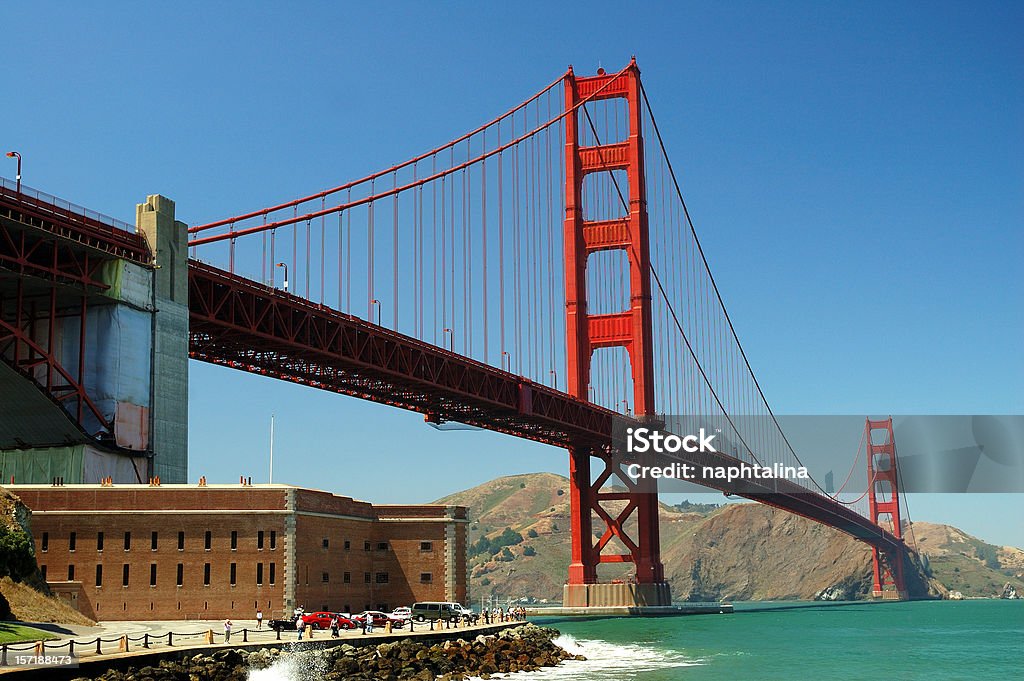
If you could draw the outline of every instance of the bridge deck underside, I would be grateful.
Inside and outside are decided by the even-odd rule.
[[[563,447],[586,446],[601,449],[609,447],[616,414],[528,380],[397,333],[193,260],[189,269],[190,351],[191,358],[419,412],[439,421],[454,421]],[[834,500],[785,480],[746,480],[742,486],[708,479],[706,486],[780,508],[833,527],[886,551],[900,550],[902,543],[888,532]],[[741,462],[721,453],[689,455],[679,463],[726,466]]]

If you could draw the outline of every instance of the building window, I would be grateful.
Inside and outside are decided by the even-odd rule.
[[[237,531],[231,531],[231,550],[237,550],[238,536]]]
[[[375,576],[375,580],[377,584],[385,584],[389,582],[389,576],[387,572],[378,572]]]
[[[157,567],[156,563],[151,563],[150,568],[150,586],[154,588],[157,584]]]
[[[364,582],[368,584],[371,583],[371,573],[369,572],[364,572]]]
[[[270,535],[270,549],[275,551],[276,547],[276,531],[271,530]]]
[[[129,552],[131,545],[131,532],[127,530],[124,534],[124,550]]]
[[[43,532],[41,542],[41,552],[48,552],[48,532]]]
[[[276,563],[272,562],[269,565],[269,584],[273,586],[276,582]]]
[[[67,581],[74,581],[75,575],[75,567],[73,564],[69,564],[68,569],[68,574]]]
[[[420,573],[420,582],[426,584],[432,583],[432,573],[428,572]]]
[[[178,531],[178,543],[177,547],[179,551],[183,551],[185,547],[185,535],[184,531]]]
[[[420,544],[420,552],[432,552],[432,541],[421,541]]]
[[[178,563],[176,570],[176,585],[179,587],[183,586],[183,563]]]
[[[95,574],[95,586],[100,587],[102,586],[103,572],[103,568],[102,564],[97,564]]]
[[[377,545],[377,550],[380,551],[384,551],[388,550],[388,543],[386,542],[379,542]]]
[[[329,539],[327,538],[323,538],[322,541],[322,548],[324,549],[328,549],[329,547]]]
[[[343,575],[343,583],[347,584],[351,582],[351,573],[349,572],[344,572]]]
[[[129,587],[130,565],[128,564],[123,564],[122,579],[122,583],[123,587]]]
[[[263,585],[263,563],[256,563],[256,585]]]
[[[69,536],[69,551],[76,551],[76,545],[77,533],[72,531]]]
[[[257,546],[258,550],[263,550],[264,546],[264,530],[259,530],[257,536]]]
[[[210,586],[211,580],[211,563],[204,563],[204,586]]]
[[[212,532],[208,530],[205,533],[204,542],[205,542],[204,546],[206,551],[210,551],[212,547]]]
[[[104,533],[101,531],[97,533],[97,551],[102,553],[104,544]]]
[[[371,549],[371,542],[365,540],[364,545],[364,551],[370,551]]]
[[[151,534],[151,550],[156,551],[158,547],[158,532],[154,531]]]
[[[350,551],[351,544],[350,540],[345,540],[344,543],[344,550],[348,551],[349,549]]]
[[[325,583],[329,583],[329,573],[327,572],[323,572],[322,575],[322,582]]]
[[[40,569],[43,580],[46,581],[47,577],[47,567],[45,564],[40,566]]]
[[[237,563],[230,563],[230,586],[236,586],[237,569]]]

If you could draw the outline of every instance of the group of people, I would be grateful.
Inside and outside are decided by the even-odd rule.
[[[489,608],[483,607],[481,614],[486,624],[510,621],[525,621],[526,617],[526,609],[522,607],[519,606],[515,607],[509,607],[507,610],[500,607]]]
[[[513,621],[526,621],[526,609],[521,606],[504,608],[500,607],[483,608],[480,615],[485,624]],[[301,606],[294,609],[293,615],[295,622],[298,640],[302,640],[306,636],[312,638],[314,628],[304,621],[305,609]],[[332,638],[339,638],[343,624],[341,614],[331,620],[330,627]],[[372,634],[374,630],[373,616],[368,616],[358,620],[363,634]],[[231,633],[233,622],[229,619],[224,621],[225,642],[230,642]],[[257,609],[256,616],[257,630],[262,630],[263,614],[261,609]]]

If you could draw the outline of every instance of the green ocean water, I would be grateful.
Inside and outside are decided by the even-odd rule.
[[[801,603],[737,604],[735,614],[666,618],[578,620],[534,619],[561,630],[560,645],[589,657],[587,662],[569,662],[558,668],[513,676],[519,678],[661,681],[680,679],[703,681],[862,679],[930,680],[935,681],[968,679],[975,681],[1024,678],[1024,601],[940,601],[897,603]]]

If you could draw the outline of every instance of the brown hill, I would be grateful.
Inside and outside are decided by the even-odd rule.
[[[869,547],[833,529],[760,504],[660,506],[662,557],[675,600],[812,599],[825,589],[832,598],[862,598],[871,590]],[[436,502],[469,506],[470,581],[473,597],[560,599],[570,552],[568,479],[553,473],[506,476],[444,498]],[[912,593],[918,596],[942,594],[950,587],[969,595],[993,595],[1008,581],[1024,594],[1024,585],[1012,575],[1024,562],[1024,552],[1010,547],[994,547],[997,562],[993,563],[988,545],[951,527],[941,532],[930,528],[947,528],[918,522],[915,527],[927,568],[916,564],[907,570]],[[601,565],[601,579],[626,578],[632,567],[628,564]]]
[[[1024,551],[1016,547],[991,545],[952,526],[916,521],[905,535],[915,542],[925,559],[928,572],[949,591],[960,591],[965,597],[989,597],[1000,594],[1008,583],[1019,594],[1024,594]]]

